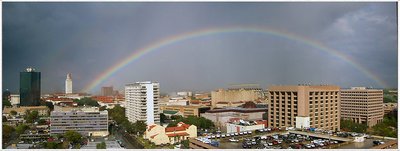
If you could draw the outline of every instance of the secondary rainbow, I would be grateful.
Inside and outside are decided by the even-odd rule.
[[[348,63],[376,82],[381,86],[385,87],[388,85],[376,75],[371,72],[357,62],[353,61],[349,56],[347,56],[336,49],[330,48],[319,42],[305,37],[301,37],[297,35],[291,33],[270,28],[260,27],[241,27],[235,26],[237,27],[211,28],[189,32],[167,37],[140,49],[135,51],[126,58],[110,67],[106,70],[100,74],[88,85],[84,88],[83,92],[89,92],[91,91],[102,83],[115,73],[132,62],[140,58],[153,51],[160,50],[164,47],[187,40],[199,37],[207,36],[225,33],[238,33],[242,32],[259,33],[264,34],[270,36],[275,36],[302,43],[318,49],[334,56]]]

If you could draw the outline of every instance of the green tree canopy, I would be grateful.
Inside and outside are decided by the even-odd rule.
[[[186,123],[187,124],[194,125],[198,128],[205,129],[209,129],[214,127],[214,123],[210,120],[207,119],[203,117],[189,116],[186,118],[181,117],[170,123],[167,127],[172,127],[177,125],[177,123],[182,122]]]
[[[66,131],[64,135],[67,140],[72,142],[76,144],[76,143],[80,143],[82,139],[82,135],[79,133],[75,131]]]
[[[360,133],[365,133],[368,127],[366,124],[362,124],[356,123],[350,120],[341,120],[340,125],[342,130],[343,129],[345,131],[355,132]]]
[[[2,104],[4,106],[2,106],[4,110],[5,105],[6,106],[11,107],[12,106],[10,101],[8,100],[3,99]]]
[[[166,116],[164,115],[166,114],[160,113],[160,121],[161,123],[165,123]]]
[[[86,98],[83,98],[79,100],[80,99],[75,99],[74,102],[75,102],[79,105],[77,106],[85,106],[83,105],[89,106],[93,106],[98,107],[100,106],[97,101],[90,98],[84,97]]]
[[[62,144],[61,143],[53,142],[45,142],[43,145],[45,149],[63,149]]]
[[[3,124],[2,129],[2,133],[3,137],[2,135],[3,142],[8,142],[11,137],[12,134],[15,130],[12,126],[6,125]]]
[[[40,119],[38,122],[39,125],[43,125],[47,123],[47,121],[43,119]]]
[[[38,119],[39,115],[38,111],[34,110],[36,111],[32,111],[28,110],[26,112],[25,119],[27,123],[32,123],[36,120]]]
[[[103,142],[96,144],[96,149],[106,149],[107,147],[106,148],[106,144],[103,140]]]
[[[116,124],[121,124],[126,122],[128,121],[126,117],[125,116],[125,108],[122,107],[118,105],[117,104],[114,108],[109,110],[109,115],[111,119],[116,121],[118,123]]]
[[[13,110],[9,112],[11,113],[9,114],[13,115],[17,115],[17,112]]]
[[[15,129],[16,133],[19,134],[23,134],[28,128],[29,130],[29,126],[28,126],[24,124],[22,124],[18,125]]]

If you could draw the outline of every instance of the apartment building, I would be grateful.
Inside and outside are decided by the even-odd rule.
[[[292,127],[303,128],[310,127],[328,130],[340,130],[340,87],[331,85],[299,85],[297,86],[272,86],[268,88],[269,92],[269,99],[271,103],[269,110],[269,120],[268,125],[272,127]]]
[[[160,124],[160,115],[159,100],[160,96],[159,87],[159,83],[147,81],[145,82],[137,82],[133,84],[127,84],[125,87],[126,110],[126,116],[130,122],[135,122],[139,120],[144,121],[148,124],[146,125],[155,124]]]
[[[86,136],[106,136],[109,134],[108,129],[108,110],[100,111],[96,106],[91,108],[77,108],[69,110],[52,111],[50,117],[50,134],[63,134],[68,131],[72,130],[82,134]]]
[[[364,87],[353,87],[350,89],[345,89],[341,90],[341,119],[349,119],[355,122],[360,123],[366,124],[371,127],[383,121],[384,112],[383,95],[383,90],[373,89],[368,89]]]

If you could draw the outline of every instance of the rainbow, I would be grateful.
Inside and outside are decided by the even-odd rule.
[[[250,27],[234,26],[236,27],[220,28],[211,28],[189,32],[184,33],[168,37],[151,44],[147,46],[135,51],[127,57],[110,67],[106,70],[100,74],[88,85],[83,89],[83,92],[89,92],[104,82],[108,78],[118,71],[132,62],[140,58],[153,51],[159,50],[164,47],[187,40],[195,38],[200,37],[219,34],[224,33],[238,33],[242,32],[259,33],[265,34],[271,36],[275,36],[302,43],[318,49],[334,56],[348,63],[376,82],[381,86],[385,87],[388,85],[376,75],[371,72],[365,68],[360,64],[354,61],[348,56],[335,49],[330,48],[319,42],[305,37],[301,37],[297,35],[284,31],[276,30],[271,28],[259,27]]]

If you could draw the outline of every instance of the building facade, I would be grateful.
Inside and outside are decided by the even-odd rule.
[[[52,111],[50,117],[50,132],[52,135],[57,134],[63,134],[68,131],[71,130],[75,131],[83,135],[88,136],[106,136],[109,134],[108,129],[108,110],[101,111],[97,108],[93,107],[94,108],[87,108],[73,109],[69,111]]]
[[[359,123],[366,124],[371,127],[383,121],[384,112],[383,95],[383,90],[373,89],[368,89],[364,87],[353,87],[350,89],[345,89],[341,90],[341,119],[349,119],[355,122]]]
[[[125,111],[126,116],[130,122],[135,122],[139,120],[144,121],[148,124],[146,125],[155,124],[160,124],[160,115],[159,100],[160,96],[159,87],[159,83],[147,81],[145,82],[137,82],[133,84],[127,84],[125,87],[126,113]]]
[[[41,74],[40,72],[36,72],[35,69],[31,68],[27,68],[25,72],[20,72],[20,105],[23,106],[38,106],[40,105],[41,85]]]
[[[235,119],[234,119],[227,123],[226,124],[226,133],[237,133],[249,131],[253,131],[266,128],[267,126],[267,121],[263,120],[255,121],[247,121]]]
[[[11,94],[10,97],[10,102],[12,106],[19,105],[20,103],[20,95],[18,94]]]
[[[211,104],[212,108],[213,108],[236,107],[243,104],[248,101],[254,101],[259,99],[263,99],[265,97],[263,89],[259,88],[236,88],[234,89],[230,89],[226,90],[224,89],[220,89],[211,92]]]
[[[224,128],[228,122],[232,119],[252,120],[262,120],[263,118],[263,114],[264,114],[268,111],[267,108],[227,108],[223,109],[215,109],[204,112],[206,113],[201,114],[201,117],[203,117],[212,121],[216,127],[221,127],[222,131]]]
[[[340,130],[340,87],[331,85],[299,85],[297,86],[270,86],[268,89],[270,103],[268,119],[269,117],[269,127],[289,127],[304,128],[309,127],[330,130]]]
[[[159,125],[153,124],[148,126],[144,134],[144,138],[147,139],[157,145],[168,144],[172,144],[177,143],[190,138],[196,138],[197,136],[197,128],[195,125],[191,125],[183,123],[184,122],[180,122],[174,127],[169,127],[165,128]]]
[[[192,115],[193,116],[200,117],[201,112],[202,113],[204,113],[209,110],[210,110],[210,107],[195,105],[168,105],[166,106],[160,106],[160,109],[163,111],[177,111],[179,112],[185,117]]]
[[[68,76],[67,77],[65,83],[65,92],[66,94],[70,94],[73,93],[72,88],[72,80],[71,73],[70,73],[66,75]]]
[[[111,87],[102,87],[101,90],[101,95],[104,96],[113,96],[114,92],[112,85]]]

